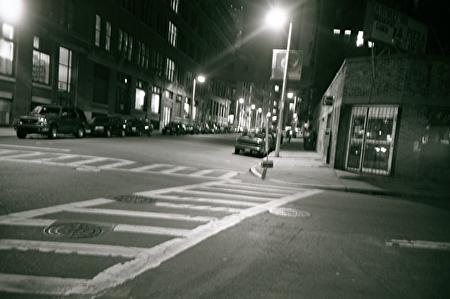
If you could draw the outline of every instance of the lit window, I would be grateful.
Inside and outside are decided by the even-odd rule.
[[[72,51],[69,50],[63,47],[60,47],[59,56],[58,80],[58,89],[62,91],[65,91],[70,92],[71,86],[71,81],[72,59]]]
[[[39,49],[39,46],[40,42],[39,37],[35,36],[33,38],[33,46],[35,49]]]
[[[123,34],[122,30],[120,28],[118,31],[118,49],[120,53],[122,50]]]
[[[178,10],[179,0],[170,0],[170,5],[172,9],[175,13],[178,13]]]
[[[49,55],[44,53],[37,50],[33,50],[33,57],[32,64],[33,62],[32,71],[32,81],[45,84],[49,84],[50,66],[50,57]]]
[[[7,38],[8,39],[12,40],[14,36],[14,27],[8,24],[4,23],[3,22],[2,29],[2,33],[3,37]]]
[[[356,46],[358,47],[362,47],[364,44],[364,40],[363,31],[358,31],[357,39],[356,42]]]
[[[128,37],[128,47],[127,51],[128,55],[128,60],[131,61],[132,56],[133,40],[132,36],[130,34]]]
[[[176,45],[177,27],[170,21],[169,22],[168,39],[169,43],[173,46],[175,47]]]
[[[141,89],[137,88],[136,87],[135,105],[135,109],[138,110],[144,110],[145,96],[145,91]]]
[[[279,90],[279,86],[277,83],[274,88],[275,92],[278,92]]]
[[[166,79],[170,81],[173,81],[174,76],[174,72],[175,66],[174,61],[168,58],[166,60],[166,71],[165,76],[166,74]]]
[[[151,99],[151,112],[157,114],[159,113],[160,99],[160,95],[158,93],[154,93],[153,91]]]
[[[338,35],[342,32],[341,31],[340,29],[333,29],[333,34]]]
[[[0,36],[0,74],[12,75],[13,71],[14,45],[14,43],[12,40],[14,36],[14,28],[7,24],[3,24],[2,29]]]
[[[374,43],[370,41],[368,43],[368,47],[371,48],[375,47],[374,46]]]
[[[106,27],[105,44],[105,50],[110,51],[111,32],[111,24],[110,22],[106,22]]]
[[[345,29],[344,34],[347,36],[351,35],[351,30],[346,30]]]
[[[95,44],[96,46],[100,46],[101,27],[101,17],[98,15],[96,15],[95,32]]]

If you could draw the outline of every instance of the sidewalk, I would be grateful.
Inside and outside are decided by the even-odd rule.
[[[0,127],[0,137],[9,136],[16,136],[16,133],[13,127]]]
[[[273,151],[268,158],[274,162],[274,167],[267,170],[265,180],[277,183],[282,183],[288,186],[310,188],[371,194],[378,195],[384,195],[406,197],[420,197],[450,199],[450,186],[428,181],[413,181],[391,177],[363,175],[332,168],[324,162],[319,154],[315,152],[303,150],[303,144],[302,140],[293,138],[290,143],[285,143],[281,146],[280,157],[276,158]],[[259,163],[250,169],[251,174],[261,178],[263,170]]]

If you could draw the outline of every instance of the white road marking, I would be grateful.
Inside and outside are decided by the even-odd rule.
[[[147,196],[150,197],[156,194],[162,194],[171,192],[175,192],[182,191],[195,188],[197,187],[214,185],[218,183],[215,181],[207,181],[209,182],[204,182],[196,184],[187,185],[172,187],[154,190],[134,193],[137,195]]]
[[[226,207],[212,206],[202,205],[182,204],[178,204],[166,202],[157,202],[156,201],[155,206],[164,208],[181,209],[193,210],[204,211],[220,212],[235,213],[239,213],[243,209]]]
[[[31,160],[33,161],[50,162],[58,161],[73,158],[80,157],[79,155],[69,154],[65,154],[58,156],[54,157],[41,159],[37,160]]]
[[[192,167],[180,166],[179,166],[165,170],[161,171],[161,173],[167,174],[172,173],[179,172],[177,171],[188,169],[192,169]]]
[[[140,167],[129,169],[127,170],[131,171],[140,172],[144,172],[148,170],[151,170],[157,168],[173,167],[175,165],[167,164],[150,164],[152,165],[148,165]]]
[[[227,187],[248,190],[256,190],[264,192],[278,192],[287,194],[291,194],[293,192],[301,192],[305,190],[304,188],[297,188],[284,186],[270,185],[266,185],[268,184],[261,185],[249,183],[243,183],[237,182],[234,184],[226,185]]]
[[[235,176],[239,174],[238,172],[233,171],[229,171],[223,175],[216,177],[219,179],[229,179],[234,177]]]
[[[146,212],[127,210],[108,209],[90,208],[69,208],[64,210],[68,212],[91,214],[111,215],[120,216],[134,217],[149,218],[160,219],[177,220],[184,221],[201,222],[205,222],[217,220],[217,218],[213,217],[193,216],[189,215],[164,213]]]
[[[126,160],[118,160],[120,161],[110,164],[108,164],[97,167],[103,169],[108,169],[113,168],[120,167],[133,164],[137,162]]]
[[[0,220],[0,224],[5,225],[27,226],[39,226],[37,227],[45,226],[43,227],[48,226],[54,223],[56,221],[51,219],[46,219],[30,218],[32,219],[26,218],[18,218],[12,217],[10,218],[4,218]]]
[[[202,170],[189,174],[191,176],[205,176],[205,175],[213,172],[217,170],[213,169],[205,169],[203,170]]]
[[[242,195],[234,193],[235,194],[229,193],[225,194],[225,193],[210,192],[206,191],[201,191],[189,189],[189,190],[184,191],[185,193],[202,196],[207,197],[205,196],[212,197],[217,197],[218,195],[222,196],[226,196],[232,198],[237,198],[243,200],[263,201],[264,202],[278,198],[280,197],[260,197],[256,196]]]
[[[15,155],[4,156],[0,157],[0,160],[12,160],[24,158],[30,157],[37,156],[44,154],[45,153],[39,152],[29,152],[27,153],[23,153]]]
[[[0,290],[7,292],[18,293],[44,294],[51,295],[60,295],[65,293],[74,288],[88,285],[89,280],[68,278],[35,276],[29,275],[8,274],[0,273]]]
[[[272,196],[277,197],[282,197],[286,195],[287,194],[279,193],[274,193],[276,192],[270,193],[262,191],[257,191],[238,189],[230,188],[226,188],[214,186],[210,187],[202,187],[198,189],[215,192],[216,191],[219,193],[224,194],[221,192],[235,192],[243,194],[247,194],[252,195],[250,194],[256,195],[260,195],[264,197]],[[235,193],[228,193],[231,194],[237,194]]]
[[[0,155],[11,153],[14,153],[18,151],[12,150],[10,150],[0,149]]]
[[[71,149],[59,148],[46,147],[28,146],[17,145],[5,144],[0,144],[1,147],[17,148],[22,149],[38,150],[53,151],[67,152],[71,152]]]
[[[259,203],[244,201],[230,200],[220,199],[216,199],[197,197],[176,196],[172,195],[162,195],[154,194],[150,196],[150,197],[157,200],[180,201],[185,202],[194,202],[224,205],[235,206],[253,207],[257,205]],[[145,196],[147,195],[143,195],[141,196]]]
[[[73,253],[83,255],[106,256],[117,256],[129,258],[133,258],[142,252],[144,248],[109,245],[78,243],[57,242],[26,240],[4,239],[0,239],[0,250],[10,250],[14,249],[23,251],[30,250],[36,250],[42,252],[52,252],[60,254],[69,254]]]
[[[307,190],[301,193],[298,193],[244,210],[240,213],[227,216],[219,220],[202,225],[189,232],[186,238],[178,238],[170,240],[146,250],[134,260],[113,266],[100,273],[87,283],[76,286],[65,294],[90,294],[97,293],[109,288],[112,288],[134,278],[143,273],[151,269],[158,267],[161,263],[170,259],[182,252],[211,237],[222,231],[232,227],[249,218],[265,212],[272,208],[281,206],[293,201],[320,193],[322,191],[316,190]]]
[[[94,163],[103,161],[108,160],[108,158],[100,157],[93,157],[95,158],[90,158],[85,160],[68,163],[67,163],[64,165],[71,166],[79,166]]]
[[[143,234],[162,235],[178,237],[185,237],[191,230],[183,229],[172,228],[162,227],[151,226],[137,225],[119,224],[114,227],[113,232],[119,232],[138,233]]]
[[[424,249],[439,250],[450,251],[450,243],[448,242],[436,242],[420,240],[405,240],[393,239],[390,241],[386,241],[386,246],[393,247],[397,246],[401,247],[410,248]]]

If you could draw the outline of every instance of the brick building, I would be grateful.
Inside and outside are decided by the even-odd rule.
[[[448,180],[450,173],[450,134],[450,64],[450,60],[442,58],[415,58],[399,55],[399,56],[377,57],[372,64],[371,57],[346,59],[322,98],[325,100],[315,110],[315,126],[318,130],[317,150],[330,165],[335,168],[370,174],[391,175],[420,179],[426,177],[435,180]]]

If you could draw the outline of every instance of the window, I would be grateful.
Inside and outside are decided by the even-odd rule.
[[[98,15],[96,15],[95,30],[95,45],[99,47],[100,45],[101,27],[101,17]]]
[[[173,81],[174,75],[174,70],[175,68],[174,61],[168,58],[167,57],[166,64],[166,71],[165,76],[166,74],[166,79],[170,81]]]
[[[111,34],[111,23],[107,21],[106,23],[106,27],[105,44],[105,50],[110,51]]]
[[[184,108],[184,116],[185,118],[189,118],[190,116],[190,108],[189,99],[187,98],[185,99]]]
[[[61,92],[62,91],[70,92],[71,82],[72,59],[72,51],[69,50],[63,47],[60,47],[59,56],[58,82],[58,88]]]
[[[178,13],[179,0],[170,0],[170,6],[175,13]]]
[[[133,40],[132,36],[130,35],[128,35],[128,46],[127,50],[128,56],[128,60],[131,61],[132,56]]]
[[[169,22],[168,39],[169,43],[174,47],[176,46],[176,44],[177,28],[170,20]]]
[[[33,49],[33,59],[32,64],[33,62],[32,71],[32,81],[45,84],[49,85],[50,68],[50,57],[49,55],[39,51],[35,49],[34,51]]]
[[[178,94],[176,98],[175,109],[175,115],[179,117],[182,117],[182,97],[179,95]]]
[[[157,114],[159,113],[160,101],[160,93],[161,91],[159,87],[155,86],[152,88],[151,105],[151,112]]]
[[[136,88],[135,105],[135,109],[138,110],[144,110],[145,102],[145,91],[139,88]]]
[[[121,52],[122,50],[123,34],[123,32],[120,28],[118,31],[118,51]]]
[[[3,23],[2,26],[2,31],[0,37],[0,73],[8,75],[12,75],[13,71],[14,44],[13,40],[14,34],[14,28],[10,25]]]

